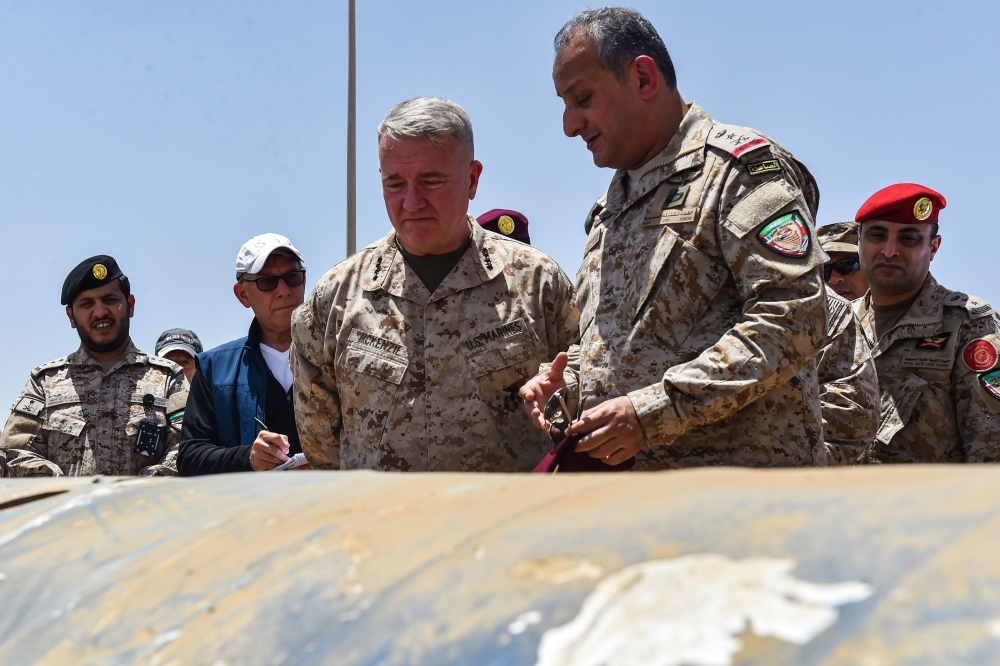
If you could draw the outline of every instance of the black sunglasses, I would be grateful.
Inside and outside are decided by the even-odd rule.
[[[857,257],[853,258],[844,258],[824,266],[824,281],[829,281],[834,270],[842,276],[846,276],[860,269],[859,259]]]
[[[306,271],[303,269],[297,269],[278,276],[264,276],[252,279],[241,279],[241,282],[248,283],[255,283],[259,291],[264,292],[270,292],[277,288],[279,280],[283,280],[290,289],[304,284]]]

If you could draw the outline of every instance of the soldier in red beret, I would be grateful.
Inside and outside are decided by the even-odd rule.
[[[1000,379],[1000,318],[989,304],[978,298],[940,286],[928,270],[940,246],[939,213],[947,205],[944,196],[922,185],[905,183],[889,186],[869,197],[854,217],[860,225],[859,252],[861,267],[870,284],[870,291],[854,305],[875,361],[882,393],[882,418],[876,440],[865,456],[866,462],[1000,462]]]

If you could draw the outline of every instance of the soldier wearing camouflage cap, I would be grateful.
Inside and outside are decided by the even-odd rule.
[[[605,194],[587,217],[591,227],[577,281],[581,328],[579,364],[560,356],[548,372],[521,390],[538,427],[545,428],[542,409],[552,390],[567,382],[562,367],[579,377],[579,390],[590,406],[568,432],[583,436],[575,447],[613,466],[635,456],[638,471],[708,465],[787,466],[827,465],[815,359],[826,343],[826,299],[821,270],[825,255],[814,241],[819,192],[808,170],[781,146],[756,131],[714,121],[698,104],[685,102],[678,90],[673,64],[660,36],[646,19],[629,9],[607,8],[579,13],[556,34],[553,81],[563,104],[563,132],[585,140],[597,166],[617,169]]]
[[[73,354],[36,367],[16,400],[0,438],[0,476],[175,475],[178,433],[169,427],[168,412],[182,409],[189,388],[180,366],[168,360],[149,355],[136,348],[129,337],[130,319],[134,314],[135,302],[128,279],[111,256],[99,255],[81,262],[65,279],[61,296],[71,327],[77,330],[81,345]]]
[[[858,255],[858,226],[856,222],[851,221],[826,225],[817,229],[817,239],[822,249],[828,254],[829,258],[824,267],[824,277],[828,286],[845,299],[852,301],[862,297],[868,290],[867,278],[861,270]]]
[[[920,184],[904,183],[884,188],[870,197],[858,210],[860,262],[871,286],[867,296],[853,303],[867,343],[875,360],[881,391],[881,420],[874,445],[864,455],[867,462],[1000,462],[1000,319],[992,307],[981,299],[940,286],[928,270],[940,246],[939,215],[946,205],[944,196]]]
[[[530,471],[552,445],[547,436],[533,429],[521,408],[518,390],[543,362],[576,341],[578,321],[571,282],[550,257],[507,234],[487,231],[468,215],[469,202],[475,195],[483,165],[475,159],[471,121],[459,104],[427,96],[403,102],[389,111],[378,130],[380,168],[384,200],[392,231],[327,272],[294,316],[292,325],[296,415],[303,450],[313,467],[325,469],[377,469],[391,471]]]

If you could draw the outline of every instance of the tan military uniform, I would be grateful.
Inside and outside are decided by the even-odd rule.
[[[577,279],[581,317],[580,387],[590,406],[622,394],[630,396],[650,446],[640,454],[637,469],[659,469],[703,465],[787,466],[827,464],[815,360],[826,341],[825,292],[820,269],[827,257],[814,240],[813,212],[820,196],[811,175],[789,153],[754,131],[715,123],[693,103],[670,144],[649,164],[626,200],[624,170],[615,174],[602,206],[598,205]]]
[[[879,425],[880,393],[875,364],[861,329],[860,322],[852,310],[851,303],[827,287],[828,307],[828,343],[821,352],[818,370],[824,429],[824,437],[830,465],[854,464],[873,443]]]
[[[1000,320],[994,310],[981,299],[944,288],[929,274],[921,291],[907,313],[893,328],[876,338],[870,293],[853,304],[874,357],[882,393],[880,423],[875,443],[865,456],[865,462],[1000,462],[1000,373],[996,369],[996,350],[1000,348]],[[978,366],[975,351],[980,347],[986,351]],[[966,351],[971,364],[986,370],[972,370],[966,360]]]
[[[472,243],[459,262],[432,295],[398,252],[393,232],[328,271],[293,317],[293,369],[297,427],[304,452],[313,467],[329,469],[376,469],[406,471],[529,471],[551,447],[549,439],[530,425],[517,391],[542,363],[568,347],[577,338],[578,320],[571,283],[555,262],[537,249],[482,229],[471,217]]]
[[[178,435],[168,424],[165,412],[169,398],[189,389],[181,367],[171,361],[145,354],[130,342],[123,356],[107,371],[83,346],[70,355],[36,367],[14,405],[0,439],[0,469],[10,476],[109,475],[176,475],[176,454]],[[147,421],[163,428],[160,449],[163,453],[159,459],[140,456],[133,449],[140,424]],[[153,406],[144,406],[146,394],[153,395]]]

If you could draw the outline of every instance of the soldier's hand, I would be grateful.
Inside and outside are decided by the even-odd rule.
[[[581,417],[567,429],[567,434],[586,434],[576,443],[575,452],[586,452],[592,457],[597,458],[610,465],[615,465],[624,462],[642,450],[647,444],[645,436],[630,399],[626,396],[610,400],[584,412]]]
[[[531,379],[521,388],[519,393],[524,402],[524,408],[534,426],[544,432],[548,433],[549,425],[544,416],[544,410],[549,397],[558,390],[566,386],[563,373],[567,366],[569,356],[564,352],[560,352],[553,361],[548,371]]]
[[[262,471],[269,470],[288,460],[289,443],[287,436],[267,431],[260,431],[252,445],[250,457],[251,467],[256,471]]]

